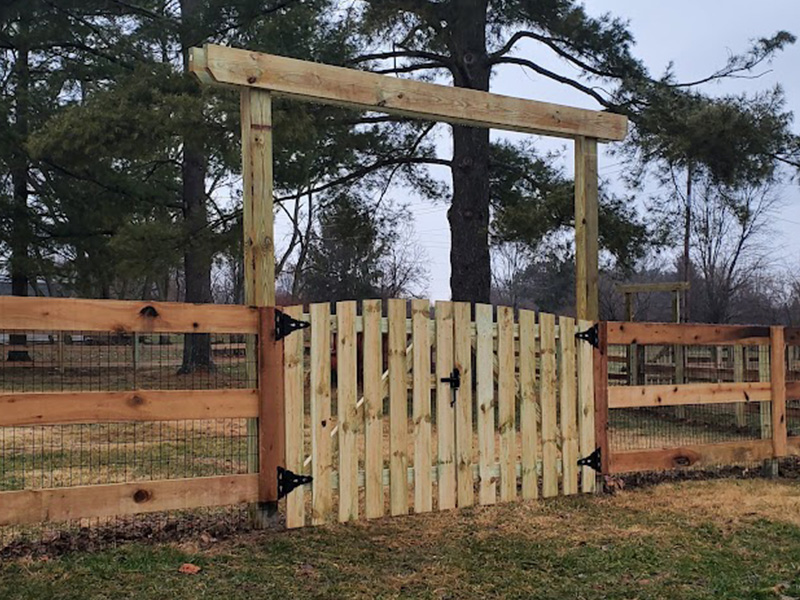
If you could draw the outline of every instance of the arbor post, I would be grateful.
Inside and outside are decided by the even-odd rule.
[[[599,248],[598,241],[598,184],[597,139],[579,136],[575,140],[575,215],[576,255],[576,314],[578,319],[595,321],[599,318],[598,295],[599,274],[598,259]]]
[[[260,307],[275,307],[275,275],[274,242],[272,123],[271,96],[269,92],[245,87],[241,89],[240,105],[241,110],[243,201],[244,298],[246,305]],[[262,326],[259,341],[262,351],[259,357],[256,351],[256,340],[248,336],[246,352],[248,381],[252,384],[258,381],[260,395],[268,388],[273,394],[277,391],[271,383],[262,381],[270,365],[263,365],[258,375],[256,357],[274,363],[272,355],[262,352],[265,348],[274,352],[274,311],[271,331]],[[248,455],[248,472],[259,472],[259,462],[260,446],[259,423],[257,419],[249,419],[247,425]],[[260,487],[260,502],[252,511],[255,527],[266,526],[268,518],[277,513],[277,492],[273,500],[262,500]],[[270,423],[270,429],[283,430],[282,413],[276,415],[280,424]],[[263,416],[265,403],[282,401],[284,399],[260,397]],[[275,469],[270,474],[261,469],[261,476],[276,478]]]

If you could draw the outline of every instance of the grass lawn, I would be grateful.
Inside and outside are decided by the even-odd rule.
[[[16,559],[0,563],[0,596],[3,600],[124,598],[163,599],[213,598],[217,600],[316,598],[638,598],[800,598],[800,483],[792,481],[719,480],[668,484],[601,497],[560,498],[544,502],[522,503],[413,517],[277,533],[248,534],[229,540],[177,545],[128,545],[97,553],[74,553],[48,559]],[[202,569],[193,575],[178,572],[185,561]]]

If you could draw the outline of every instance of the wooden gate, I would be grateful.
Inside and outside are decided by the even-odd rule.
[[[286,515],[288,527],[429,511],[595,490],[594,471],[577,467],[577,460],[595,450],[592,357],[592,346],[575,338],[576,331],[589,328],[591,323],[545,314],[522,310],[516,319],[512,308],[475,305],[465,303],[437,302],[433,308],[427,300],[338,302],[332,315],[330,304],[313,304],[306,315],[299,306],[285,309],[286,314],[311,322],[310,330],[285,339],[286,466],[291,472],[312,476],[312,485],[298,488],[287,496]]]

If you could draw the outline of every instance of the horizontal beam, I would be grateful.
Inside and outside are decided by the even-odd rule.
[[[610,458],[610,474],[646,471],[658,471],[693,467],[708,467],[712,466],[746,464],[761,461],[772,457],[772,439],[716,443],[680,447],[622,451],[612,452]]]
[[[192,332],[215,333],[257,333],[257,312],[249,307],[236,305],[193,304],[185,303],[113,300],[93,300],[65,298],[0,296],[0,329],[34,331],[96,331],[120,333],[144,332],[149,333],[179,333]]]
[[[239,475],[114,484],[0,492],[0,526],[67,521],[85,518],[100,518],[144,513],[229,505],[255,501],[257,497],[257,474]]]
[[[744,383],[708,383],[626,386],[609,386],[608,391],[610,409],[623,408],[711,404],[745,402],[762,402],[771,400],[770,382],[746,382]]]
[[[717,325],[695,324],[659,323],[608,322],[608,344],[613,345],[643,344],[716,345],[766,345],[770,344],[769,327],[742,325]]]
[[[215,45],[207,45],[202,48],[192,48],[190,52],[190,70],[204,83],[251,87],[267,90],[277,95],[301,100],[380,112],[415,118],[559,137],[571,138],[582,136],[610,141],[623,140],[627,132],[627,118],[621,115],[499,95],[481,91],[428,83]]]
[[[619,284],[616,289],[621,293],[641,293],[664,292],[671,292],[682,291],[690,289],[690,282],[658,282],[656,283],[647,283]]]
[[[120,392],[57,392],[35,393],[0,393],[0,426],[18,426],[139,421],[159,421],[258,417],[257,393],[255,389],[227,389],[223,390],[140,390]]]

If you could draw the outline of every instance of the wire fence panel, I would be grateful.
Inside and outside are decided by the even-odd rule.
[[[70,317],[75,300],[33,298],[30,303],[5,299],[0,324],[40,322],[49,326],[55,320],[64,325],[78,320],[89,329],[0,329],[0,493],[9,493],[1,499],[0,524],[31,517],[9,515],[9,506],[17,501],[28,502],[23,494],[35,493],[33,504],[52,490],[79,490],[83,486],[106,486],[165,481],[202,479],[204,487],[230,476],[244,476],[248,471],[248,433],[245,416],[256,413],[255,353],[246,350],[255,346],[255,329],[246,307],[202,307],[169,303],[136,303],[112,301],[87,301],[97,312]],[[64,525],[0,527],[0,550],[12,548],[40,539],[60,539],[75,526],[101,526],[122,535],[121,525],[151,532],[162,531],[168,521],[178,530],[171,513],[132,517],[71,520],[69,510]],[[119,331],[97,330],[112,321],[118,324]],[[170,330],[188,319],[191,331]],[[233,323],[231,333],[220,331],[218,322]],[[46,304],[46,313],[60,317],[36,317]],[[214,509],[219,517],[227,509]],[[138,331],[148,327],[157,331]]]
[[[782,428],[783,420],[772,410],[780,410],[785,402],[784,387],[794,393],[791,382],[798,373],[797,348],[784,352],[783,328],[635,323],[610,323],[608,346],[609,423],[608,440],[613,472],[755,464],[787,453],[779,447],[786,434],[774,427]],[[790,400],[787,413],[789,439],[800,431],[800,419]],[[788,380],[785,387],[782,365],[787,365]]]

